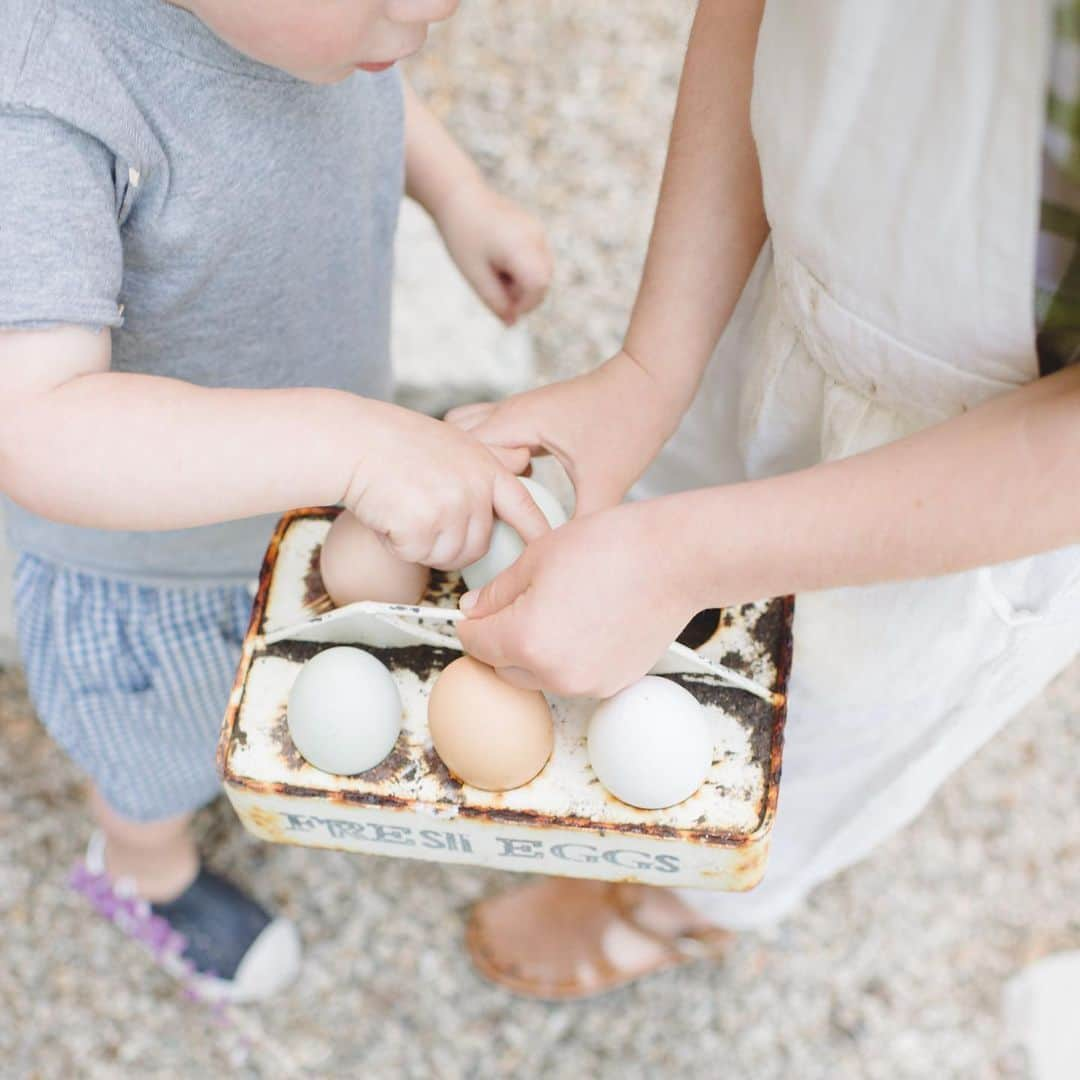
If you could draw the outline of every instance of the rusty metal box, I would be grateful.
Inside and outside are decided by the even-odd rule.
[[[241,659],[219,740],[218,763],[228,797],[248,831],[269,841],[551,874],[728,890],[751,889],[763,875],[778,792],[787,680],[790,666],[793,600],[784,598],[699,614],[679,640],[692,648],[677,648],[658,669],[690,690],[707,709],[715,732],[715,759],[704,786],[686,802],[665,810],[643,811],[621,803],[604,790],[587,763],[584,731],[594,702],[550,697],[555,725],[555,749],[544,771],[528,785],[506,793],[491,793],[460,784],[446,770],[432,748],[426,721],[427,698],[436,675],[460,653],[448,627],[418,625],[411,636],[396,618],[338,615],[381,605],[355,605],[333,614],[318,572],[319,549],[337,509],[319,508],[292,511],[281,520],[268,548]],[[373,769],[351,778],[327,774],[304,762],[290,740],[286,719],[287,694],[301,665],[330,641],[361,644],[387,664],[399,686],[404,708],[402,735],[389,757]],[[452,609],[462,589],[456,575],[434,574],[425,605]],[[733,686],[712,672],[721,664],[765,688],[758,695]]]

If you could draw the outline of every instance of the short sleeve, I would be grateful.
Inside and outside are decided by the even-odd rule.
[[[122,320],[118,300],[122,282],[123,256],[117,213],[113,155],[100,141],[46,114],[0,110],[0,327],[12,328],[65,323],[115,328]]]

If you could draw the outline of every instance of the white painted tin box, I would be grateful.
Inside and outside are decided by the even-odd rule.
[[[792,598],[782,598],[699,615],[679,640],[693,647],[668,656],[659,669],[688,689],[706,706],[715,734],[715,758],[705,784],[689,801],[665,810],[643,811],[618,802],[603,789],[586,761],[585,729],[595,702],[549,696],[555,724],[555,749],[543,772],[526,786],[503,794],[463,786],[449,774],[433,750],[427,727],[427,699],[438,672],[461,653],[449,625],[396,618],[381,605],[354,605],[333,613],[318,572],[319,550],[336,508],[294,510],[283,517],[270,543],[219,742],[218,763],[228,797],[248,831],[269,841],[558,875],[728,890],[749,890],[763,877],[777,799],[791,646]],[[304,661],[332,642],[355,644],[372,652],[388,665],[401,691],[404,710],[402,735],[389,757],[373,769],[354,777],[331,776],[306,763],[292,745],[286,722],[287,694]],[[435,574],[424,605],[454,608],[461,588],[456,575]],[[771,692],[762,696],[726,684],[710,670],[707,660],[718,661]]]

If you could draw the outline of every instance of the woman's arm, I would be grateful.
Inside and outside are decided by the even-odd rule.
[[[765,480],[699,490],[617,507],[576,520],[530,544],[522,558],[485,588],[461,601],[470,617],[457,627],[470,654],[501,669],[510,682],[564,693],[608,696],[645,673],[695,611],[782,594],[938,575],[1017,558],[1080,541],[1080,368],[1074,368],[1008,393],[954,419],[872,451]]]
[[[767,234],[758,159],[750,125],[750,104],[756,41],[765,0],[702,0],[698,8],[686,55],[661,189],[643,276],[625,340],[625,351],[654,377],[656,384],[675,396],[681,415],[692,399],[707,362],[732,313]]]
[[[763,0],[702,0],[691,32],[655,220],[641,284],[623,349],[600,367],[576,378],[516,395],[500,403],[484,403],[453,411],[448,418],[490,445],[554,453],[570,474],[578,495],[579,515],[616,504],[672,435],[690,403],[715,346],[732,313],[767,234],[758,163],[750,126],[750,104],[754,56]]]
[[[1071,368],[994,399],[965,414],[872,451],[770,479],[688,493],[682,506],[660,511],[700,522],[691,539],[688,563],[701,568],[689,590],[705,603],[729,603],[756,597],[938,575],[1008,560],[1080,542],[1080,368]],[[721,546],[705,539],[723,535]]]

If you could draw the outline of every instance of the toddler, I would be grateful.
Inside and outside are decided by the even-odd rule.
[[[17,561],[15,589],[20,642],[32,700],[51,735],[90,777],[96,833],[80,880],[98,902],[217,993],[240,999],[269,994],[292,978],[300,961],[296,929],[202,866],[188,828],[191,813],[216,795],[215,740],[249,615],[250,589],[276,515],[292,506],[341,502],[402,558],[446,569],[468,564],[485,550],[494,512],[531,538],[547,529],[541,514],[514,478],[528,452],[489,450],[469,434],[391,405],[388,342],[393,237],[402,187],[432,214],[457,265],[491,309],[509,324],[541,301],[552,267],[541,229],[523,210],[496,195],[393,68],[423,44],[429,25],[453,15],[457,0],[146,0],[0,0],[0,485]]]

